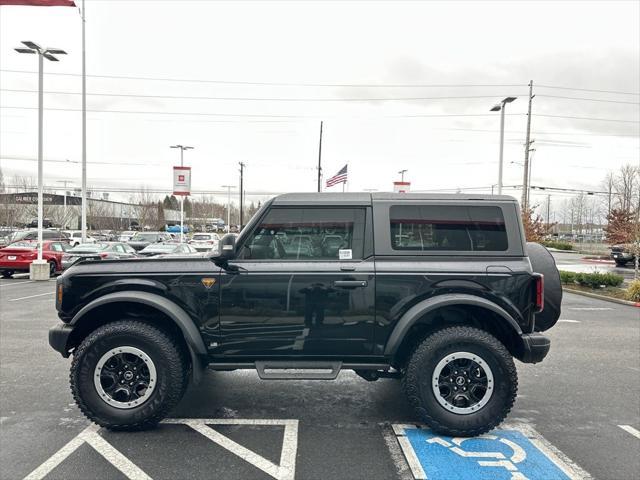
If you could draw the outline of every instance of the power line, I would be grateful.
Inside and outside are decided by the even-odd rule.
[[[634,123],[640,123],[640,121],[634,120],[609,119],[607,118],[586,117],[574,116],[561,115],[539,114],[531,114],[534,116],[540,117],[557,118],[574,119],[581,120],[602,121],[611,122]]]
[[[188,112],[147,111],[131,110],[117,110],[87,109],[86,112],[99,113],[140,114],[161,115],[178,115],[234,117],[250,117],[283,118],[316,119],[322,117],[326,117],[326,115],[298,115],[276,114],[246,114],[224,113]],[[491,117],[495,115],[488,113],[486,114],[422,114],[412,115],[408,114],[400,115],[386,115],[381,118],[400,118],[431,117],[435,118],[446,117]],[[45,110],[50,111],[80,112],[80,109],[49,107],[45,107]],[[37,107],[15,106],[10,106],[0,105],[0,108],[28,110],[37,110]],[[506,115],[517,116],[522,116],[523,114],[512,113]]]
[[[581,97],[573,97],[552,95],[540,94],[536,94],[536,97],[540,97],[551,98],[572,100],[597,102],[612,103],[623,104],[640,105],[640,102],[628,101],[611,100],[605,99],[600,99]]]
[[[613,91],[609,90],[590,89],[571,87],[561,86],[545,85],[537,84],[537,88],[541,88],[558,89],[565,90],[582,91],[589,92],[604,93],[625,95],[629,95],[640,96],[640,93],[636,92]]]
[[[305,97],[291,98],[273,97],[269,98],[263,97],[221,97],[199,96],[160,95],[138,94],[104,93],[86,93],[90,96],[117,97],[172,99],[205,100],[256,101],[310,102],[351,102],[400,101],[452,100],[459,99],[478,99],[495,98],[495,95],[457,96],[413,97],[385,97],[359,98],[355,97],[345,98],[315,98]],[[1,91],[20,93],[36,93],[38,90],[0,88]],[[50,94],[71,95],[81,95],[81,92],[56,91],[45,91],[44,93]]]
[[[137,76],[102,75],[85,75],[90,78],[161,81],[187,83],[201,83],[243,85],[274,86],[302,87],[371,88],[474,88],[515,87],[526,87],[526,84],[379,84],[330,83],[264,82],[225,80],[192,79],[163,77]],[[9,73],[34,74],[38,72],[25,70],[0,69],[0,71]],[[46,72],[45,75],[68,76],[80,76],[80,74],[73,73],[53,72]]]

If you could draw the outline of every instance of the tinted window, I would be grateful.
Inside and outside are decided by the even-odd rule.
[[[365,213],[364,209],[316,208],[273,208],[247,240],[245,247],[239,253],[240,258],[252,259],[325,260],[339,260],[339,250],[351,250],[351,258],[360,259],[363,255]]]
[[[499,207],[467,206],[402,205],[390,207],[391,246],[395,250],[448,251],[505,251],[508,247],[507,236],[503,214]]]

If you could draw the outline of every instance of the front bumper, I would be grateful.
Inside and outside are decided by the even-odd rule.
[[[73,331],[74,327],[71,325],[63,323],[59,323],[49,329],[49,343],[52,348],[60,353],[63,357],[68,358],[70,353],[67,347],[69,338]]]
[[[550,349],[550,339],[544,335],[536,332],[537,333],[525,334],[521,336],[523,341],[524,351],[522,357],[519,359],[524,363],[540,363],[546,356]]]

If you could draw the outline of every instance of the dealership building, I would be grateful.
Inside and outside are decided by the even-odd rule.
[[[180,211],[164,208],[155,204],[146,206],[138,204],[119,202],[108,200],[108,194],[104,193],[101,198],[87,197],[87,224],[89,229],[108,230],[128,230],[132,224],[154,229],[163,224],[174,224],[180,222]],[[81,196],[43,193],[43,215],[53,226],[71,230],[80,229],[81,221]],[[32,222],[37,220],[37,210],[38,196],[37,192],[24,192],[22,193],[8,193],[0,194],[0,225],[11,227],[27,225]]]

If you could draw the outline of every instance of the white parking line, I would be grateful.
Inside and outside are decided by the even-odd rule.
[[[561,319],[557,321],[559,322],[568,323],[580,323],[582,322],[578,320],[568,319]]]
[[[626,431],[637,438],[640,439],[640,431],[628,425],[618,425],[618,427]]]
[[[607,307],[569,307],[570,310],[583,311],[604,311],[613,310],[613,308]]]
[[[161,422],[165,424],[178,424],[187,425],[218,445],[224,448],[277,480],[294,480],[298,438],[298,420],[244,419],[168,419]],[[96,425],[90,425],[27,476],[24,480],[40,480],[44,478],[83,444],[87,443],[126,477],[131,480],[153,480],[147,474],[113,446],[97,432],[101,429]],[[258,454],[241,445],[213,429],[211,425],[259,425],[280,426],[284,427],[284,433],[279,465],[277,465]]]
[[[23,297],[12,299],[9,300],[9,302],[11,302],[29,299],[42,296],[48,295],[52,295],[56,292],[48,292],[46,293],[45,293],[34,295]]]
[[[6,283],[0,284],[0,288],[5,287],[18,285],[30,283],[31,283],[35,282],[30,280],[29,281],[25,281],[17,282]]]

